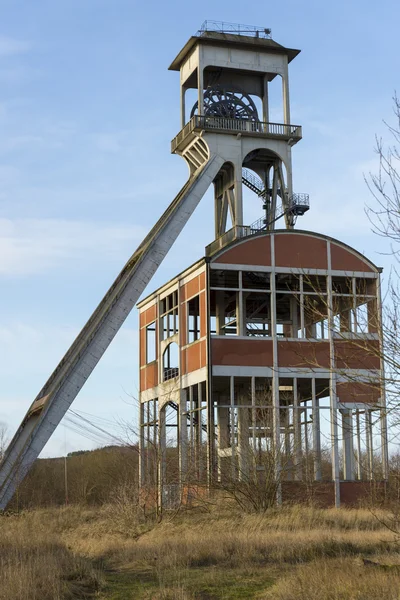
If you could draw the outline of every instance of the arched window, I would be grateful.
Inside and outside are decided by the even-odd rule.
[[[171,342],[166,348],[163,354],[163,380],[165,381],[179,376],[179,348],[177,343]]]

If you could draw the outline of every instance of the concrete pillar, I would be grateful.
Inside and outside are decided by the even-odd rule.
[[[292,469],[293,465],[292,460],[291,435],[292,435],[291,431],[290,422],[290,407],[284,408],[284,421],[285,431],[284,435],[285,445],[285,467],[286,479],[289,480],[293,479]]]
[[[180,394],[178,429],[179,451],[179,469],[180,481],[181,487],[187,480],[188,449],[187,430],[188,421],[186,412],[187,408],[187,389],[181,389]]]
[[[202,116],[204,115],[204,101],[203,97],[204,93],[204,75],[203,70],[200,64],[199,65],[197,71],[198,96],[198,114]]]
[[[313,417],[312,421],[313,441],[314,472],[314,477],[316,481],[320,481],[322,479],[321,456],[321,446],[320,423],[320,418],[319,401],[316,397],[316,391],[315,378],[312,378],[311,382],[312,384],[312,411]]]
[[[249,439],[249,408],[239,406],[238,411],[238,453],[239,475],[239,480],[248,481],[250,472],[250,467],[251,461]],[[240,399],[240,404],[248,405],[248,400],[245,396]]]
[[[300,276],[300,331],[300,337],[303,338],[305,337],[305,324],[304,305],[304,295],[303,291],[304,287],[304,281],[302,273]]]
[[[200,479],[203,471],[202,440],[202,413],[203,387],[203,383],[199,381],[198,386],[197,404],[196,419],[196,454],[197,472]]]
[[[257,421],[256,396],[255,385],[255,379],[254,375],[251,379],[251,388],[252,420],[252,445],[253,455],[255,458],[257,447],[257,427],[256,429]]]
[[[166,415],[166,411],[165,406],[159,411],[159,433],[158,454],[158,485],[159,505],[162,509],[163,503],[165,486],[166,482]]]
[[[245,300],[243,296],[242,287],[242,271],[239,271],[239,286],[240,290],[238,293],[238,331],[238,335],[242,336],[246,336],[246,315]]]
[[[388,447],[387,424],[386,409],[382,408],[380,412],[381,437],[381,449],[382,471],[383,479],[387,481],[389,474],[389,466]]]
[[[219,407],[217,415],[218,421],[217,428],[218,446],[217,450],[218,470],[218,480],[221,481],[226,473],[224,473],[223,465],[225,464],[225,460],[221,455],[220,451],[229,447],[229,412],[228,408],[224,407]],[[227,404],[228,398],[224,397],[219,399],[222,404]]]
[[[193,411],[194,407],[193,390],[193,386],[189,386],[188,391],[189,389],[189,440],[188,444],[189,464],[191,473],[190,475],[192,479],[194,475],[193,471],[195,466],[194,437],[195,439],[194,420],[194,415]]]
[[[353,437],[353,433],[352,410],[342,410],[342,421],[343,443],[343,463],[344,479],[348,481],[354,481],[354,460]]]
[[[139,416],[139,471],[139,487],[145,486],[146,482],[145,478],[146,474],[146,470],[145,455],[146,450],[145,445],[145,431],[144,427],[145,417],[144,403],[140,402],[139,398],[140,405]]]
[[[263,121],[266,123],[270,122],[269,121],[269,107],[268,86],[268,76],[264,74],[263,83],[263,93],[262,97],[263,113]]]
[[[230,409],[231,413],[230,426],[230,435],[231,457],[231,470],[232,480],[234,481],[236,477],[236,453],[235,430],[235,399],[234,380],[234,376],[230,376]]]
[[[234,183],[234,203],[235,211],[234,217],[233,226],[243,226],[243,209],[242,186],[242,166],[241,161],[235,164]]]
[[[366,409],[365,412],[365,437],[366,443],[367,465],[368,480],[373,480],[373,448],[372,425],[372,419],[370,410]]]
[[[297,384],[297,378],[293,378],[293,391],[294,413],[293,417],[294,431],[294,454],[295,474],[295,478],[298,482],[302,480],[302,447],[301,424],[301,410],[299,406],[299,398]]]
[[[356,412],[356,429],[357,451],[357,478],[360,482],[362,479],[362,473],[361,450],[361,441],[360,418],[360,413],[358,409]]]
[[[289,88],[289,84],[288,69],[286,64],[285,72],[282,78],[282,86],[283,104],[284,124],[290,124],[290,109]]]

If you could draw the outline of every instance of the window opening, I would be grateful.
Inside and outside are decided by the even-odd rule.
[[[179,347],[175,342],[171,342],[166,348],[163,355],[163,373],[164,375],[163,380],[166,381],[179,376]]]
[[[160,304],[161,322],[161,329],[162,339],[166,339],[178,333],[179,328],[178,315],[178,291],[176,290],[161,300]]]
[[[211,290],[210,295],[210,327],[211,333],[215,333],[218,335],[238,335],[237,312],[238,296],[238,292],[233,291],[215,290]]]
[[[223,288],[228,288],[239,289],[239,272],[232,270],[222,270],[210,269],[210,287]]]
[[[152,362],[156,360],[156,324],[157,323],[153,322],[146,326],[146,363]]]
[[[199,296],[195,296],[195,297],[189,300],[187,304],[188,318],[188,344],[192,343],[200,338],[200,305]]]

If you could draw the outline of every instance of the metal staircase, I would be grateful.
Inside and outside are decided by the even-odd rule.
[[[193,425],[197,425],[198,423],[198,417],[196,420],[196,416],[191,417],[191,416],[188,412],[187,415],[187,419],[190,423],[192,420]],[[179,414],[179,405],[173,401],[169,401],[168,404],[171,407]],[[207,433],[207,426],[205,423],[201,422],[201,427],[203,431]]]
[[[242,180],[243,184],[256,194],[263,199],[267,196],[267,191],[261,179],[248,169],[242,168]]]
[[[33,402],[7,449],[0,467],[0,510],[4,510],[11,499],[16,489],[47,442],[120,328],[203,196],[220,169],[224,161],[221,157],[214,155],[204,161],[190,178],[131,257],[82,330]]]

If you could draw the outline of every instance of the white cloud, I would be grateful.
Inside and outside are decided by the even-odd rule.
[[[28,42],[23,40],[19,40],[12,38],[0,35],[0,58],[22,54],[27,53],[30,49],[32,45]]]
[[[0,219],[0,275],[29,275],[46,272],[59,266],[68,261],[74,261],[75,265],[81,258],[87,262],[91,255],[98,262],[106,260],[111,261],[119,259],[122,255],[127,258],[144,236],[146,232],[142,228],[120,224],[95,223],[88,221],[70,221],[58,219]]]

